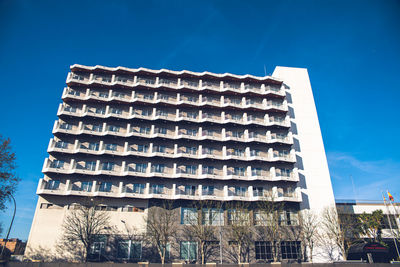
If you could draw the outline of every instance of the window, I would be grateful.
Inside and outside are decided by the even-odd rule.
[[[125,94],[123,93],[114,91],[112,95],[115,97],[120,98],[124,98],[125,96]],[[126,77],[125,80],[124,78],[125,82],[127,81]]]
[[[89,143],[88,149],[90,150],[97,151],[99,150],[99,143]]]
[[[160,184],[152,184],[151,189],[152,194],[163,194],[164,192],[164,185]]]
[[[181,243],[180,241],[180,256],[181,260],[190,261],[188,262],[193,262],[197,260],[197,242],[186,241],[182,241]]]
[[[112,132],[119,132],[120,128],[119,126],[112,125],[108,125],[108,130]]]
[[[58,148],[64,149],[68,147],[69,143],[64,141],[58,141],[57,143],[56,141],[55,147]]]
[[[154,96],[153,94],[144,94],[143,97],[143,99],[148,100],[153,100]]]
[[[293,211],[287,211],[287,225],[291,225],[294,226],[299,225],[298,213]]]
[[[150,109],[145,109],[141,110],[141,115],[144,116],[151,116],[152,114],[152,110]]]
[[[80,92],[79,91],[70,89],[68,92],[69,96],[70,95],[80,96]],[[74,78],[77,77],[81,78],[83,81],[83,77],[76,75],[74,75]]]
[[[117,253],[117,258],[122,259],[141,259],[142,250],[142,246],[141,242],[134,241],[130,240],[123,240],[118,242]]]
[[[153,152],[165,153],[166,147],[162,145],[157,145],[153,146]]]
[[[197,147],[185,147],[186,149],[186,153],[189,154],[193,155],[197,155]]]
[[[51,161],[50,168],[62,169],[64,168],[64,164],[65,162],[61,160],[54,160],[52,163]]]
[[[148,145],[138,145],[137,151],[140,152],[147,153],[148,151]]]
[[[194,196],[196,193],[196,186],[189,185],[185,185],[184,191],[184,195]]]
[[[99,95],[99,97],[104,98],[108,98],[109,96],[109,94],[105,92],[100,92]]]
[[[160,173],[164,173],[165,167],[165,165],[163,164],[154,164],[150,167],[152,167],[152,172]]]
[[[185,224],[186,225],[190,224],[197,223],[198,218],[197,215],[197,210],[194,208],[181,208],[181,224]]]
[[[228,224],[230,225],[234,224],[241,225],[248,225],[250,221],[249,215],[248,211],[244,210],[240,210],[230,209],[228,211]]]
[[[277,169],[276,171],[276,175],[279,176],[286,177],[290,177],[291,175],[291,171],[290,169],[282,168],[281,169]]]
[[[267,241],[256,241],[255,244],[255,252],[256,260],[265,260],[269,261],[273,259],[272,249],[272,245],[271,242]]]
[[[85,162],[85,164],[84,169],[92,171],[95,171],[96,169],[96,165],[97,165],[95,161],[89,161]]]
[[[167,134],[167,128],[163,128],[161,127],[157,129],[157,132],[160,134]]]
[[[252,168],[252,176],[261,176],[262,169],[260,168]]]
[[[136,163],[133,171],[143,173],[145,173],[147,169],[147,163]]]
[[[264,196],[263,187],[253,187],[253,196]]]
[[[187,112],[187,118],[189,118],[196,119],[197,117],[197,112]]]
[[[213,155],[214,153],[214,148],[206,147],[204,147],[203,150],[203,154],[209,155]]]
[[[300,241],[282,241],[281,244],[281,255],[282,259],[298,259],[301,257],[300,248]]]
[[[90,181],[91,182],[84,181],[86,182],[82,182],[81,185],[81,191],[86,192],[91,192],[92,186],[92,182]]]
[[[70,112],[76,112],[76,107],[69,106],[65,106],[64,109],[65,111]]]
[[[102,132],[102,125],[100,124],[98,125],[93,125],[92,130],[96,132]]]
[[[59,189],[60,181],[58,180],[50,180],[46,182],[46,185],[45,189],[52,190],[57,190]]]
[[[167,117],[168,116],[168,112],[165,110],[158,109],[156,114],[158,115],[156,116],[162,116]]]
[[[133,184],[133,193],[140,194],[144,194],[145,190],[145,184]]]
[[[251,150],[250,155],[253,156],[260,156],[260,150]]]
[[[117,108],[111,108],[111,113],[115,114],[120,115],[122,114],[122,110]]]
[[[94,237],[94,241],[92,244],[90,248],[90,252],[88,256],[91,258],[100,258],[102,254],[104,254],[105,245],[107,240],[107,237],[104,235],[97,235]]]
[[[207,130],[206,133],[207,136],[214,136],[215,131],[213,130]]]
[[[287,150],[281,150],[277,151],[274,151],[274,156],[277,157],[287,157],[289,155],[289,151]]]
[[[212,166],[203,166],[202,174],[203,172],[203,174],[214,175],[214,167]]]
[[[139,129],[139,133],[146,134],[150,134],[151,128],[149,127],[140,127]]]
[[[235,194],[236,196],[240,196],[242,197],[246,196],[247,188],[245,187],[236,186],[235,189]]]
[[[187,129],[186,132],[187,135],[192,136],[197,136],[198,134],[198,130],[196,129]]]
[[[271,225],[272,219],[272,215],[271,213],[267,213],[264,211],[260,210],[256,210],[255,212],[254,210],[254,224],[260,226],[260,225],[264,226],[268,226]]]
[[[239,121],[242,119],[242,115],[236,114],[232,114],[231,116],[232,120]]]
[[[159,99],[164,100],[168,100],[169,99],[169,95],[163,94],[160,93],[159,95]]]
[[[106,144],[105,147],[106,150],[112,151],[116,151],[117,149],[117,144]]]
[[[190,102],[197,102],[198,100],[196,97],[192,96],[187,96],[187,101]]]
[[[240,149],[234,149],[234,153],[232,153],[236,156],[244,156],[244,150]]]
[[[218,225],[216,226],[223,225],[224,218],[223,211],[224,210],[218,209],[203,209],[202,212],[202,224],[205,225]]]
[[[111,182],[100,182],[99,187],[99,191],[102,192],[111,192],[112,184]]]
[[[115,166],[115,163],[113,162],[104,162],[103,165],[102,170],[109,171],[113,171]]]
[[[240,131],[232,131],[232,137],[241,138],[243,137],[244,133]]]
[[[185,173],[187,174],[191,174],[193,175],[197,174],[197,166],[195,165],[186,165],[185,168]]]
[[[104,115],[106,111],[105,108],[97,107],[95,112],[97,113],[95,114],[99,114]]]
[[[245,168],[243,167],[234,167],[234,175],[243,176],[245,175]]]
[[[59,127],[61,128],[59,129],[70,130],[72,129],[72,125],[67,123],[62,123],[62,125],[61,123]]]
[[[214,195],[214,186],[204,185],[202,187],[202,194],[205,195]]]

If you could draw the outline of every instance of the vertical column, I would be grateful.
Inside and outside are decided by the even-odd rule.
[[[125,193],[124,186],[124,184],[121,180],[119,183],[118,193],[120,194]]]

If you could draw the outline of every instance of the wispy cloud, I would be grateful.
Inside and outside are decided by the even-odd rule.
[[[400,186],[400,163],[396,162],[391,159],[385,159],[372,161],[368,160],[362,160],[350,154],[341,152],[329,152],[327,155],[331,176],[336,198],[350,198],[374,200],[378,200],[382,198],[381,193],[389,189],[394,196],[400,195],[397,191]]]

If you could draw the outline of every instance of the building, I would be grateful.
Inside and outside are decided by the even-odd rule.
[[[252,208],[252,220],[257,221],[256,203],[269,196],[286,206],[281,220],[287,224],[295,224],[298,210],[309,209],[318,212],[327,206],[334,205],[333,193],[315,105],[307,70],[299,68],[277,67],[272,76],[258,77],[250,75],[219,74],[202,72],[138,69],[72,65],[66,82],[53,131],[54,136],[48,146],[49,157],[45,160],[43,168],[44,178],[40,179],[37,191],[39,198],[28,242],[27,255],[36,251],[51,251],[61,234],[61,226],[67,212],[86,197],[102,199],[101,209],[111,214],[113,224],[124,230],[124,222],[144,228],[143,221],[148,208],[164,200],[175,200],[175,204],[183,219],[191,213],[190,203],[201,200],[228,203],[236,202],[249,203]],[[299,257],[299,244],[286,240],[282,245],[282,251],[292,250],[281,257],[287,259]],[[251,261],[268,260],[269,243],[260,241]],[[230,215],[228,209],[221,209],[222,225],[229,225]],[[179,260],[189,260],[181,253],[178,247],[175,258]],[[188,246],[195,249],[195,244],[182,242],[180,246]]]
[[[398,256],[394,240],[399,237],[400,221],[399,213],[400,214],[399,203],[392,203],[388,200],[385,206],[384,201],[352,200],[336,200],[336,206],[339,217],[345,225],[347,221],[353,221],[360,222],[360,215],[365,214],[371,214],[375,211],[382,211],[383,215],[382,221],[380,226],[381,230],[377,232],[372,232],[368,234],[361,235],[358,239],[363,239],[366,241],[370,241],[374,235],[379,235],[381,239],[389,247],[388,260],[396,260]],[[400,243],[396,240],[399,251],[400,253]]]
[[[9,254],[19,255],[23,255],[25,250],[26,242],[24,242],[16,238],[12,238],[7,240],[5,239],[0,239],[0,248],[4,247],[4,244],[8,250],[11,253]]]

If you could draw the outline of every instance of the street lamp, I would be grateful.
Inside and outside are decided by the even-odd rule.
[[[14,205],[14,207],[13,216],[9,227],[8,230],[5,241],[4,246],[3,246],[1,251],[0,258],[2,258],[8,239],[12,226],[15,216],[16,212],[16,203],[15,199],[9,190],[6,194],[12,198]]]

